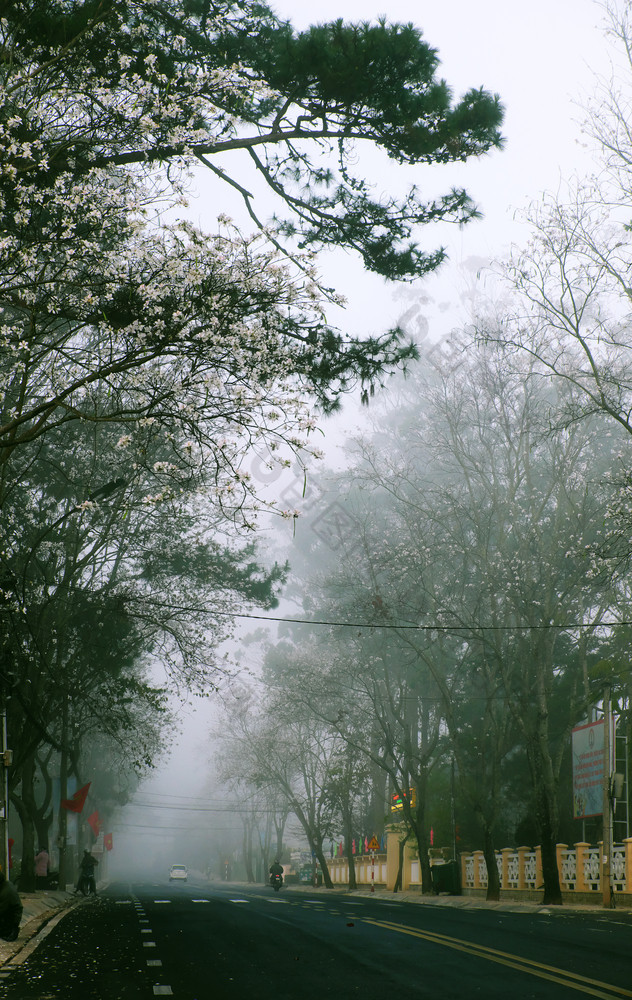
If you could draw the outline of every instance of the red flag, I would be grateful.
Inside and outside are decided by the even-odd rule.
[[[96,838],[101,830],[102,823],[97,810],[96,810],[88,817],[87,821],[93,832]]]
[[[104,836],[104,846],[106,850],[111,851],[113,848],[113,833],[109,833]]]
[[[61,808],[65,809],[71,812],[78,813],[82,813],[91,783],[90,782],[74,793],[71,799],[65,799],[61,801]]]

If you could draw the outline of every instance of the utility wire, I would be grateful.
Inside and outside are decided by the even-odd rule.
[[[632,620],[614,621],[599,621],[587,623],[570,622],[557,624],[553,623],[539,624],[526,623],[517,625],[486,625],[477,623],[431,624],[347,621],[323,619],[304,619],[213,609],[189,605],[181,605],[140,597],[140,601],[149,606],[173,611],[240,619],[248,619],[278,623],[326,626],[362,629],[405,630],[447,632],[470,632],[481,631],[506,632],[554,629],[560,631],[568,630],[608,628],[623,626],[632,626]],[[134,596],[126,595],[132,601]]]
[[[475,624],[438,625],[369,623],[313,619],[311,620],[265,616],[244,613],[214,612],[236,618],[249,618],[273,622],[290,623],[366,629],[410,630],[443,632],[506,631],[524,631],[553,629],[562,631],[566,630],[608,628],[632,625],[632,621],[600,621],[592,623],[533,624],[498,626]],[[204,609],[182,609],[202,612]]]
[[[324,619],[302,619],[290,617],[283,617],[227,610],[211,609],[190,605],[180,605],[169,602],[162,602],[152,597],[146,598],[138,598],[151,607],[162,608],[172,611],[241,619],[249,619],[279,623],[288,623],[362,629],[410,630],[422,631],[453,632],[491,631],[502,632],[555,629],[561,631],[566,630],[608,628],[632,625],[632,620],[614,621],[600,621],[585,623],[570,622],[557,624],[551,623],[535,624],[527,623],[515,625],[486,625],[478,623],[431,624],[345,621]]]
[[[173,805],[166,803],[160,803],[140,802],[133,800],[127,804],[126,808],[140,807],[172,811],[183,811],[206,812],[230,814],[243,812],[248,813],[252,811],[250,809],[228,806],[199,806]],[[273,810],[265,810],[267,812],[273,812]],[[264,810],[258,810],[263,812]]]
[[[324,619],[303,619],[292,617],[284,617],[204,607],[160,601],[153,597],[112,590],[109,594],[124,597],[129,602],[124,612],[114,607],[108,607],[108,614],[124,613],[128,617],[139,617],[129,610],[129,604],[136,602],[146,607],[165,610],[176,613],[186,613],[235,619],[254,620],[265,622],[360,629],[375,629],[400,631],[409,630],[423,632],[453,632],[457,633],[470,632],[513,632],[557,630],[555,631],[590,630],[627,626],[632,626],[632,620],[552,623],[527,623],[511,625],[487,625],[479,623],[463,623],[457,622],[450,624],[422,624],[404,621],[400,623],[348,621]],[[82,588],[62,583],[57,589],[64,589],[69,591],[84,592]]]

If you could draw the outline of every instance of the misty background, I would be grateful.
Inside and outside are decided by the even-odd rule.
[[[329,318],[345,331],[362,336],[398,324],[421,345],[423,355],[472,323],[477,315],[509,297],[495,266],[529,238],[530,225],[522,213],[546,191],[557,194],[574,175],[587,176],[595,169],[597,151],[582,130],[585,103],[599,90],[599,75],[608,81],[619,57],[603,33],[604,9],[590,0],[561,0],[554,5],[538,0],[526,7],[488,0],[474,5],[456,0],[441,5],[393,0],[386,13],[390,22],[414,22],[440,54],[441,70],[457,95],[472,85],[498,92],[506,108],[504,149],[465,164],[425,168],[422,187],[438,193],[454,182],[465,185],[484,215],[465,227],[429,226],[423,236],[429,247],[445,242],[450,260],[433,276],[396,288],[362,270],[362,264],[341,251],[322,254],[318,263],[326,282],[334,284],[348,299],[344,311],[332,307]],[[234,636],[223,647],[228,675],[210,697],[173,700],[173,744],[112,824],[116,845],[109,862],[113,873],[164,876],[171,863],[182,863],[220,879],[227,858],[236,870],[251,794],[223,780],[216,758],[222,743],[217,738],[234,712],[233,694],[243,686],[263,699],[261,673],[269,648],[288,639],[301,645],[301,630],[282,625],[283,619],[309,617],[319,602],[318,586],[338,568],[358,521],[331,518],[338,496],[350,488],[344,472],[356,461],[347,450],[355,439],[373,439],[379,455],[379,435],[411,386],[395,376],[367,409],[351,396],[336,415],[320,418],[322,461],[310,462],[307,479],[299,466],[269,474],[253,456],[250,474],[281,507],[301,514],[287,522],[262,514],[257,534],[266,561],[291,564],[290,576],[275,613],[262,613],[268,622],[237,616]],[[309,5],[274,3],[274,10],[302,29],[314,21],[376,19],[382,11],[352,0],[318,1]],[[394,173],[375,151],[368,151],[361,167],[388,192],[394,182],[404,188],[415,171],[407,167]],[[212,228],[219,204],[201,173],[187,212],[205,228]],[[283,838],[288,847],[307,850],[304,833],[291,817]],[[221,210],[243,223],[243,210],[223,192]],[[612,447],[627,452],[623,438]],[[337,622],[342,612],[327,606]]]

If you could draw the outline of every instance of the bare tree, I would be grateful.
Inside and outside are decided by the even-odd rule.
[[[392,726],[407,688],[402,669],[404,647],[416,652],[408,674],[421,699],[433,700],[459,763],[460,778],[483,826],[492,895],[498,892],[492,834],[501,803],[502,765],[509,751],[520,747],[528,760],[532,781],[532,799],[543,850],[546,901],[561,901],[555,848],[559,819],[559,774],[571,727],[581,718],[587,701],[579,650],[594,622],[617,618],[623,594],[603,556],[608,537],[608,504],[612,492],[606,480],[613,458],[627,441],[605,432],[602,422],[552,430],[549,416],[560,400],[544,383],[524,377],[520,359],[513,365],[505,352],[463,344],[432,377],[411,385],[409,409],[400,404],[386,417],[349,476],[349,498],[361,486],[366,517],[358,517],[371,558],[363,562],[357,551],[338,576],[337,593],[353,594],[353,601],[338,600],[338,612],[373,626],[372,651],[358,656],[358,677],[375,679],[376,635],[390,648],[382,682],[391,699],[390,716],[376,711],[377,699],[368,699],[377,718]],[[406,727],[391,735],[402,761],[406,759]],[[476,757],[487,754],[482,773]]]

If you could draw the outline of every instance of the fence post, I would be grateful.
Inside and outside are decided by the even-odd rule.
[[[501,868],[501,889],[509,889],[509,858],[512,853],[514,853],[512,848],[505,848],[501,850],[502,859]]]
[[[623,839],[625,863],[625,869],[626,875],[625,880],[626,892],[632,893],[632,837]]]
[[[522,890],[526,889],[526,879],[525,875],[526,861],[526,855],[530,852],[531,848],[526,846],[521,846],[517,848],[518,860],[518,889]]]
[[[477,850],[472,853],[473,863],[473,880],[475,889],[481,889],[480,870],[480,861],[484,856],[484,852],[481,850]]]
[[[535,884],[536,890],[543,888],[544,879],[543,878],[542,861],[541,846],[537,845],[535,848],[536,862],[536,875]]]
[[[585,862],[587,851],[590,845],[586,842],[578,842],[574,845],[576,853],[576,876],[575,891],[580,892],[585,892],[589,891],[585,876]]]
[[[563,843],[556,843],[556,861],[560,885],[563,891],[568,891],[563,882],[563,873],[564,851],[568,850],[568,845]]]

